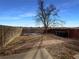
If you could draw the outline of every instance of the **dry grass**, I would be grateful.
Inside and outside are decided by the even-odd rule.
[[[50,54],[55,58],[53,59],[74,59],[74,57],[73,56],[78,53],[79,53],[79,40],[71,40],[73,39],[67,40],[63,38],[61,38],[61,40],[64,39],[65,42],[61,44],[52,45],[47,47],[46,48]]]
[[[46,48],[49,53],[51,54],[54,59],[74,59],[72,55],[73,53],[74,52],[68,49],[62,44],[56,44],[58,45],[53,45],[49,46]]]
[[[61,40],[65,41],[65,43],[55,44],[49,46],[45,46],[45,47],[47,50],[51,55],[54,59],[74,59],[73,56],[75,54],[79,52],[77,51],[73,50],[78,48],[74,48],[78,45],[79,45],[78,43],[79,43],[79,42],[75,41],[76,40],[70,40],[59,37],[58,37],[54,35],[49,34],[45,35],[46,34],[40,34],[42,35],[32,36],[34,35],[24,36],[20,36],[14,39],[6,48],[8,48],[8,50],[6,52],[7,56],[9,53],[9,55],[13,54],[17,54],[29,51],[29,50],[33,48],[24,48],[26,47],[22,48],[19,49],[14,51],[10,50],[13,49],[17,47],[22,46],[24,44],[32,42],[37,42],[41,40]],[[74,47],[71,45],[75,45],[75,47]],[[49,43],[50,43],[50,42],[49,41]],[[71,49],[71,47],[72,47],[72,48]]]

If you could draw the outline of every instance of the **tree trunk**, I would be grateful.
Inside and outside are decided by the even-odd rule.
[[[49,27],[45,26],[44,31],[45,34],[49,33],[48,32],[48,28]]]

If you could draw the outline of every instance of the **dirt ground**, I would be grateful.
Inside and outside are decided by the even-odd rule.
[[[0,59],[74,59],[76,58],[72,56],[77,53],[79,52],[77,51],[76,51],[72,49],[71,50],[71,45],[68,43],[72,42],[76,41],[75,40],[64,38],[58,37],[54,35],[49,34],[45,35],[41,35],[33,36],[34,35],[30,36],[22,36],[18,37],[11,43],[7,46],[10,50],[11,48],[11,51],[15,51],[7,56],[1,56]],[[77,48],[72,47],[75,49]],[[21,51],[24,50],[24,52]],[[16,54],[15,52],[16,50]],[[20,52],[17,52],[18,51]]]

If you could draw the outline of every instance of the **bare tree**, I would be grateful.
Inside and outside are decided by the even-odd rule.
[[[59,24],[56,18],[57,14],[58,16],[58,11],[54,5],[52,4],[50,4],[47,8],[44,4],[44,0],[38,0],[38,5],[39,5],[38,9],[38,13],[36,17],[36,21],[41,23],[44,27],[45,31],[46,34],[48,29],[48,28],[53,25],[53,26],[57,26],[55,25]],[[46,7],[46,8],[45,9],[45,7]]]

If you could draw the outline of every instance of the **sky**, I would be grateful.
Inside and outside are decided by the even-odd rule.
[[[0,25],[4,25],[15,26],[21,26],[32,27],[38,26],[40,25],[36,24],[35,19],[35,15],[37,14],[38,6],[37,0],[0,0]],[[79,27],[79,0],[45,0],[45,2],[46,6],[50,4],[54,4],[55,5],[58,10],[59,8],[58,16],[59,14],[59,19],[63,20],[65,23],[66,24],[62,24],[66,27]]]

